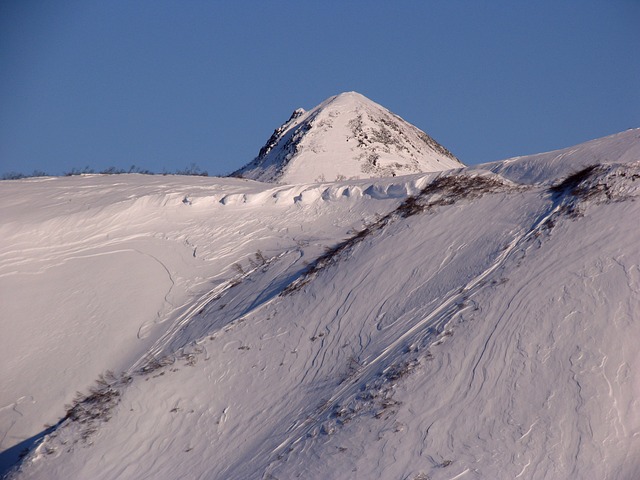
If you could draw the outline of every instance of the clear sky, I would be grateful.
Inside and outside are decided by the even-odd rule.
[[[468,165],[565,147],[640,125],[640,0],[436,1],[313,1],[17,0],[0,0],[0,173],[40,170],[56,174],[89,165],[97,170],[112,166],[127,168],[132,164],[159,172],[185,168],[194,162],[211,175],[229,173],[252,159],[269,136],[298,107],[309,109],[338,92],[357,90],[430,134]]]

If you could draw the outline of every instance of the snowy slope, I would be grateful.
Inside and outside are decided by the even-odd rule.
[[[1,183],[0,280],[4,361],[2,365],[1,448],[10,450],[65,415],[64,403],[71,403],[76,389],[86,396],[68,411],[67,418],[27,455],[17,478],[221,478],[379,478],[436,479],[567,478],[632,479],[640,477],[640,355],[636,346],[640,333],[640,227],[640,162],[638,130],[599,140],[596,159],[592,142],[558,153],[448,172],[328,184],[276,186],[244,180],[129,176],[31,180]],[[95,385],[98,374],[109,369],[117,373]]]
[[[378,104],[355,92],[348,92],[330,98],[308,112],[301,109],[295,110],[289,120],[276,130],[253,161],[231,175],[266,182],[287,183],[294,184],[401,175],[445,170],[464,166],[449,151],[423,132]]]
[[[421,178],[360,184],[356,186],[275,186],[237,179],[131,175],[31,179],[0,182],[0,318],[1,324],[0,351],[4,353],[0,368],[0,451],[10,449],[42,431],[45,424],[53,424],[65,414],[65,405],[72,402],[76,391],[85,391],[104,370],[122,371],[128,369],[151,350],[171,326],[191,317],[197,305],[239,276],[235,263],[247,270],[259,250],[267,259],[302,244],[308,256],[345,237],[348,231],[391,209],[406,195],[419,191]],[[369,189],[374,198],[362,200],[362,191]],[[355,206],[347,200],[351,195],[361,197]],[[9,455],[14,460],[21,448]]]
[[[605,137],[595,139],[579,145],[559,150],[504,160],[481,165],[477,168],[486,169],[518,182],[529,184],[554,182],[558,178],[568,175],[580,169],[596,163],[604,164],[633,162],[640,158],[640,128],[636,128]]]

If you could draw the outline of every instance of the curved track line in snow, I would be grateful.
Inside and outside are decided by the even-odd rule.
[[[133,374],[145,366],[151,360],[174,354],[180,348],[186,347],[189,342],[198,340],[192,339],[179,340],[180,344],[174,347],[171,352],[166,349],[174,340],[178,339],[180,332],[186,327],[213,302],[220,299],[232,288],[255,271],[265,267],[287,255],[290,251],[286,251],[269,260],[266,263],[244,273],[240,279],[236,278],[223,282],[199,297],[197,301],[188,303],[186,308],[176,319],[171,327],[155,342],[153,346],[128,369],[128,374]],[[270,304],[276,297],[250,306],[242,315],[227,320],[221,328],[240,322],[245,318]],[[216,332],[207,332],[208,337]]]
[[[459,309],[457,305],[463,300],[471,299],[476,292],[485,285],[484,281],[494,272],[504,265],[505,261],[515,255],[521,250],[526,250],[526,244],[540,232],[540,228],[554,215],[558,212],[560,206],[554,206],[539,217],[527,231],[520,232],[498,256],[491,265],[461,288],[456,288],[446,294],[442,302],[427,315],[390,343],[375,358],[369,359],[358,373],[357,380],[349,382],[340,388],[325,402],[323,407],[315,414],[316,418],[323,418],[328,419],[335,406],[349,403],[349,398],[354,398],[368,382],[375,378],[376,374],[387,359],[400,357],[408,344],[421,344],[433,331],[437,331],[443,327]],[[314,425],[304,421],[297,420],[290,426],[286,437],[271,453],[271,463],[275,462],[278,457],[286,453],[312,436],[311,431]],[[473,367],[477,368],[483,354]],[[476,374],[472,373],[472,382]],[[433,340],[432,345],[437,341]]]

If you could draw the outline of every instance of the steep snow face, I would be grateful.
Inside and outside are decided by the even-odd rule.
[[[286,183],[306,183],[402,175],[421,172],[439,171],[462,167],[461,162],[450,152],[425,133],[384,108],[356,92],[348,92],[330,98],[309,112],[299,109],[294,112],[289,120],[276,130],[253,161],[231,175],[265,182]]]

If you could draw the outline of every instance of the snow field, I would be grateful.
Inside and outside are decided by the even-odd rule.
[[[2,331],[0,349],[5,354],[0,369],[3,387],[0,393],[0,446],[3,451],[42,431],[45,424],[54,424],[63,416],[76,391],[85,391],[106,369],[121,373],[144,361],[172,327],[193,314],[194,301],[220,289],[239,275],[232,265],[239,262],[247,271],[258,249],[267,259],[299,244],[305,244],[308,254],[347,235],[348,230],[372,219],[378,207],[383,212],[399,202],[398,191],[411,191],[420,179],[408,179],[405,186],[388,187],[402,182],[383,181],[377,188],[381,192],[395,187],[395,195],[362,201],[354,206],[347,196],[332,193],[335,186],[274,187],[243,180],[119,175],[27,180],[1,183],[0,304],[2,308]],[[225,197],[245,195],[245,202],[225,206]],[[300,202],[295,197],[316,191],[316,201]],[[370,181],[361,190],[371,187]]]
[[[124,176],[119,186],[110,177],[61,178],[58,192],[48,180],[25,196],[23,183],[0,185],[9,213],[0,250],[0,282],[12,289],[12,315],[33,326],[15,343],[6,342],[7,356],[21,359],[21,376],[4,370],[1,376],[14,382],[0,412],[4,449],[42,430],[37,414],[18,416],[29,397],[55,411],[61,405],[36,388],[50,375],[63,396],[88,387],[81,376],[87,369],[124,371],[132,378],[114,386],[118,404],[104,413],[109,421],[65,421],[27,457],[16,478],[228,478],[400,478],[404,479],[567,478],[633,479],[640,476],[640,383],[635,373],[640,367],[637,349],[640,276],[638,189],[640,177],[635,130],[558,152],[487,165],[493,174],[476,168],[437,174],[318,185],[269,186],[241,180],[199,179],[191,186],[183,179]],[[44,291],[39,315],[65,293],[70,298],[48,317],[57,338],[38,332],[38,320],[24,320],[34,291]],[[561,181],[592,162],[594,151],[607,159],[572,183]],[[445,189],[427,189],[424,197],[388,216],[407,196],[439,182]],[[29,353],[31,342],[56,353],[47,363]],[[316,259],[348,237],[331,259],[314,269]],[[67,206],[63,192],[83,192],[82,205]],[[130,322],[117,323],[118,309],[131,310]],[[109,338],[99,359],[98,339]],[[101,321],[118,327],[100,332]],[[117,211],[128,212],[110,224]]]

